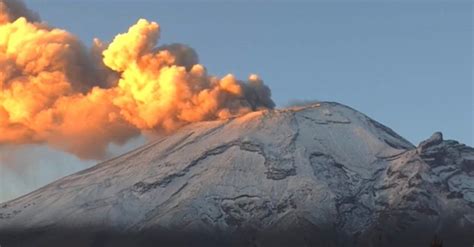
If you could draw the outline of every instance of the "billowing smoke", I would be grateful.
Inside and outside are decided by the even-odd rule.
[[[141,19],[125,33],[117,35],[110,45],[95,39],[91,49],[87,48],[73,35],[64,30],[53,28],[42,22],[36,14],[28,10],[20,0],[0,0],[0,144],[45,143],[55,148],[69,152],[85,159],[95,159],[103,157],[110,143],[121,144],[144,131],[169,132],[189,123],[207,120],[224,119],[258,109],[274,107],[270,91],[258,76],[252,74],[247,81],[241,81],[230,75],[219,78],[208,74],[204,66],[199,64],[196,52],[190,47],[179,44],[157,46],[161,27],[156,23]]]

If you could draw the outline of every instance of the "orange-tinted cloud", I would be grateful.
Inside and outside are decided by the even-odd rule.
[[[254,74],[245,83],[230,75],[220,78],[208,74],[204,66],[198,63],[198,56],[192,48],[179,44],[166,45],[157,47],[160,31],[159,24],[141,19],[125,33],[117,35],[109,45],[95,39],[91,49],[85,48],[75,36],[63,30],[52,28],[41,22],[38,16],[27,9],[22,2],[15,0],[0,0],[0,144],[44,143],[87,159],[102,158],[110,143],[122,143],[144,131],[152,130],[169,132],[189,123],[207,120],[222,119],[262,108],[270,108],[274,106],[269,88]]]

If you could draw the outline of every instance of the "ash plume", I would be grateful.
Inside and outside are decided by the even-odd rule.
[[[20,0],[0,0],[0,144],[20,144],[43,143],[85,159],[97,159],[103,157],[110,143],[121,144],[144,131],[170,132],[192,122],[222,119],[260,109],[274,107],[270,90],[257,75],[251,75],[247,81],[238,80],[232,74],[220,78],[208,74],[204,66],[199,63],[197,53],[187,45],[175,44],[158,46],[160,27],[157,23],[141,19],[126,32],[118,35],[109,44],[96,39],[90,48],[86,48],[77,37],[67,31],[51,27],[40,20],[39,16],[26,8]]]

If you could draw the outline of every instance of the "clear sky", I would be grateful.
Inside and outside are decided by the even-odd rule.
[[[474,147],[473,56],[473,2],[469,1],[312,1],[303,2],[283,1],[124,1],[91,1],[26,0],[27,6],[40,14],[43,20],[54,26],[66,29],[75,34],[88,46],[95,36],[108,42],[118,33],[125,31],[140,18],[158,22],[162,29],[161,44],[178,42],[190,45],[199,53],[201,63],[205,65],[210,73],[221,75],[232,73],[245,80],[251,72],[259,74],[272,89],[273,98],[279,108],[294,100],[314,100],[337,101],[355,108],[391,128],[415,144],[428,137],[435,131],[442,131],[447,139],[455,139]],[[82,162],[71,156],[41,147],[27,147],[13,152],[31,150],[31,156],[36,162],[24,165],[27,169],[17,168],[13,169],[6,164],[0,165],[0,202],[31,190],[56,178],[89,166],[95,162]],[[12,151],[0,150],[0,154]]]

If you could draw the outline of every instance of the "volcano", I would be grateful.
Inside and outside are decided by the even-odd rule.
[[[0,243],[1,247],[18,246],[429,246],[435,236],[444,241],[446,246],[472,246],[474,239],[474,149],[452,140],[444,140],[439,131],[416,147],[387,127],[351,108],[335,102],[321,102],[315,104],[284,109],[257,111],[227,120],[194,123],[133,151],[56,181],[31,193],[0,205]]]

